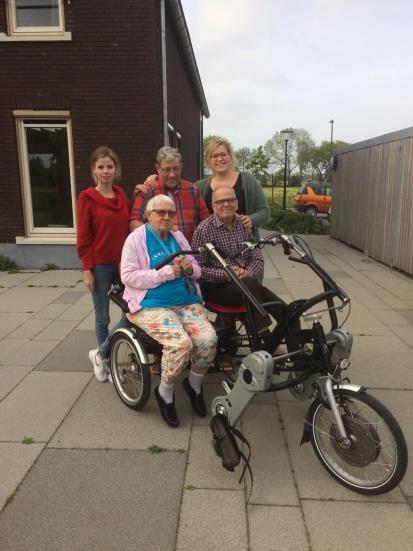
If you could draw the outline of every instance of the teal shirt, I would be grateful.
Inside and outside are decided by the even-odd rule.
[[[201,303],[201,298],[196,292],[195,286],[190,279],[185,283],[186,277],[180,277],[173,280],[165,282],[156,288],[149,289],[141,303],[142,308],[152,308],[178,306],[185,304]],[[170,233],[167,240],[162,240],[162,244],[159,242],[161,238],[157,238],[152,232],[146,231],[146,237],[148,254],[150,259],[150,268],[152,269],[168,256],[181,249],[174,238]]]

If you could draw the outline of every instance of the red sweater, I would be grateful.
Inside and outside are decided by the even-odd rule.
[[[129,203],[125,193],[121,187],[113,184],[113,188],[117,201],[103,197],[95,188],[90,187],[79,194],[77,204],[78,216],[77,239],[77,252],[82,262],[83,270],[91,270],[95,265],[110,264],[116,264],[120,262],[123,244],[129,233]]]

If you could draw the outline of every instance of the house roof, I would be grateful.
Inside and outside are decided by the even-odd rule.
[[[203,116],[209,118],[210,115],[200,76],[193,49],[183,10],[180,0],[167,0],[167,4],[170,11],[171,18],[178,33],[179,38],[182,44],[185,57],[191,73],[198,97],[201,103]]]

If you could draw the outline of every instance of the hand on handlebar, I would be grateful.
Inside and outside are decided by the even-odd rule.
[[[193,272],[192,262],[187,258],[189,257],[182,255],[184,256],[177,257],[174,261],[174,262],[186,276],[191,276]]]
[[[238,266],[231,266],[231,268],[236,275],[241,279],[246,277],[249,275],[247,270]]]

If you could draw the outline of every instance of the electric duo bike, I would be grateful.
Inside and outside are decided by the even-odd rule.
[[[353,339],[351,334],[338,324],[337,312],[350,312],[350,297],[316,261],[308,245],[300,236],[275,233],[257,242],[242,243],[237,255],[257,247],[282,245],[289,260],[306,265],[318,275],[323,285],[323,292],[307,299],[295,300],[288,304],[273,302],[260,304],[242,281],[231,269],[231,258],[227,258],[211,243],[207,243],[201,248],[216,259],[242,292],[244,303],[238,307],[223,306],[213,301],[207,302],[206,306],[215,316],[213,323],[218,336],[216,361],[211,371],[222,372],[225,395],[214,397],[211,408],[211,426],[213,448],[227,470],[233,471],[244,458],[249,469],[249,458],[245,457],[243,449],[250,446],[236,425],[257,393],[278,391],[288,389],[295,399],[312,401],[305,417],[301,444],[310,442],[318,459],[331,476],[347,488],[362,494],[381,494],[389,491],[399,484],[407,470],[408,454],[404,435],[396,419],[382,403],[368,393],[365,387],[352,383],[346,374],[349,368]],[[158,362],[162,352],[160,345],[134,324],[117,330],[111,337],[110,366],[114,386],[120,398],[128,407],[139,410],[143,408],[149,398],[151,390],[151,367]],[[266,333],[259,333],[254,322],[253,308],[265,319],[275,307],[282,311],[274,328]],[[128,307],[122,296],[122,289],[114,287],[108,295],[127,313]],[[156,269],[160,268],[181,254],[196,254],[201,251],[180,251],[164,260]],[[323,324],[323,314],[328,316],[330,328],[326,333]],[[273,353],[281,348],[284,344],[285,353]],[[239,447],[237,438],[245,445]]]

